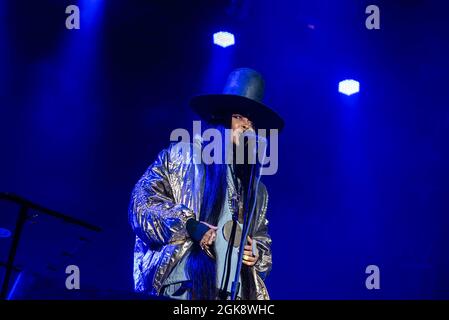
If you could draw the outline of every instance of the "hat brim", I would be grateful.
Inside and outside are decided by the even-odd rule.
[[[257,129],[278,129],[280,132],[284,126],[284,121],[277,113],[267,106],[262,103],[256,101],[242,96],[229,94],[208,94],[193,97],[190,101],[190,107],[204,120],[213,124],[227,124],[230,120],[231,115],[237,113],[242,115],[254,122]]]

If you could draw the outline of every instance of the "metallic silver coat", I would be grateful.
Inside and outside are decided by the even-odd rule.
[[[204,175],[204,164],[194,164],[192,160],[193,148],[202,146],[198,141],[193,144],[182,143],[172,144],[166,149],[160,152],[156,160],[147,170],[137,183],[133,191],[129,211],[129,221],[136,235],[134,255],[134,277],[135,291],[159,296],[164,281],[181,257],[188,252],[193,243],[186,230],[185,223],[190,218],[199,218],[200,206],[203,195]],[[259,259],[255,266],[251,268],[251,279],[254,283],[255,293],[249,298],[261,300],[270,299],[263,280],[269,273],[272,265],[271,244],[271,239],[267,232],[268,226],[266,215],[268,196],[265,186],[261,183],[257,197],[254,228],[251,232],[259,250]]]

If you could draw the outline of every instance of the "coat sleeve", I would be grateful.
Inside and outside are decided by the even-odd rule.
[[[261,215],[256,229],[253,235],[253,239],[256,240],[256,243],[259,255],[259,258],[254,266],[257,272],[262,279],[266,278],[270,272],[272,267],[272,256],[271,245],[272,241],[270,236],[268,233],[268,221],[266,218],[266,213],[268,201],[268,194],[264,187],[264,195],[263,204],[261,210]]]
[[[164,245],[177,241],[185,240],[188,236],[186,229],[186,221],[191,218],[195,218],[194,212],[182,204],[176,204],[173,195],[172,188],[170,182],[170,148],[159,153],[157,159],[147,170],[134,187],[129,208],[129,221],[134,231],[138,237],[148,244],[157,246]]]

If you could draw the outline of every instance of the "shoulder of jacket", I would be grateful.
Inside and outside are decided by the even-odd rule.
[[[175,142],[171,143],[167,149],[165,149],[166,151],[169,163],[185,164],[189,164],[192,162],[194,150],[194,143],[184,142],[180,141],[182,142]]]

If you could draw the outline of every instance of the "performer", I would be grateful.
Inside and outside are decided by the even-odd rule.
[[[241,285],[237,289],[237,299],[270,299],[264,281],[272,267],[271,243],[266,216],[268,196],[265,186],[254,178],[255,166],[249,163],[196,163],[192,160],[195,143],[204,143],[196,141],[185,151],[185,142],[174,143],[160,153],[155,161],[137,183],[133,191],[129,211],[129,221],[136,235],[134,258],[135,291],[177,299],[229,299],[237,268],[240,242],[245,225],[249,226],[239,279]],[[223,93],[197,96],[190,101],[190,106],[209,126],[218,129],[224,138],[226,129],[232,129],[231,141],[235,161],[236,148],[242,141],[242,134],[252,129],[283,129],[284,122],[279,115],[261,102],[264,91],[264,82],[260,74],[251,69],[241,68],[233,71],[229,77]],[[255,209],[252,221],[247,221],[250,210],[245,211],[255,200]]]

